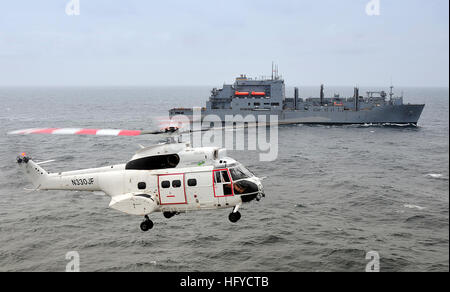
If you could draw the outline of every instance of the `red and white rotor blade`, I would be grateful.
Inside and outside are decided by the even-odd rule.
[[[109,129],[97,129],[75,128],[34,128],[30,129],[25,129],[13,131],[7,134],[14,135],[19,135],[40,134],[63,135],[86,135],[109,136],[137,136],[145,134],[149,134],[151,132],[146,132],[139,130],[131,130]]]

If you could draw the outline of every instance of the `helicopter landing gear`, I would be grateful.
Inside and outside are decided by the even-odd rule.
[[[233,223],[235,223],[240,220],[241,216],[240,212],[235,212],[237,213],[230,213],[229,216],[229,220]]]
[[[141,230],[145,232],[153,228],[154,224],[149,218],[146,214],[145,219],[140,225]]]
[[[229,218],[230,222],[235,223],[239,221],[241,217],[241,213],[238,211],[240,206],[241,205],[236,205],[238,206],[235,206],[232,212],[232,213],[229,214]]]

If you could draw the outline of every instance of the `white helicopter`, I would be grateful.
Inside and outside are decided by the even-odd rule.
[[[227,156],[226,149],[210,147],[192,148],[189,143],[183,143],[171,137],[169,142],[140,149],[127,163],[95,168],[56,173],[47,172],[40,166],[47,161],[39,163],[34,161],[24,153],[17,157],[17,162],[24,171],[36,190],[100,191],[110,196],[111,200],[109,207],[128,214],[144,216],[145,220],[140,225],[141,231],[149,231],[154,225],[148,215],[155,212],[162,212],[164,217],[169,218],[188,211],[233,208],[228,219],[235,224],[241,217],[239,210],[242,204],[265,197],[262,179],[257,177],[239,162]],[[156,132],[116,130],[76,129],[28,129],[11,132],[8,134],[65,134],[131,136],[150,134],[173,133],[180,133],[180,127],[172,125]]]

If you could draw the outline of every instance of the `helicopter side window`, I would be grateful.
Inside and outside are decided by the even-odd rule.
[[[138,185],[137,184],[139,190],[145,190],[146,188],[146,183],[144,182],[139,182]]]
[[[219,171],[216,171],[215,174],[215,181],[216,183],[220,183],[222,182],[221,175]]]
[[[228,182],[226,183],[230,182],[230,177],[229,179],[228,171],[221,171],[221,175],[223,180],[223,182]]]
[[[170,188],[170,181],[162,181],[161,183],[161,187],[164,188]]]
[[[193,187],[197,186],[197,180],[195,179],[189,179],[188,182],[188,186]]]
[[[181,186],[181,181],[179,180],[176,180],[172,181],[172,187],[175,188],[180,188]]]
[[[223,192],[225,196],[229,196],[233,194],[232,186],[231,183],[225,183],[227,184],[223,184]]]

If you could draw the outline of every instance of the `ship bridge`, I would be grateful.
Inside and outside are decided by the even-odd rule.
[[[278,76],[269,78],[265,77],[257,78],[249,78],[246,74],[241,74],[235,81],[233,84],[226,84],[220,89],[215,88],[211,91],[211,95],[207,104],[207,109],[210,110],[224,109],[243,110],[282,110],[285,98],[285,81]]]

